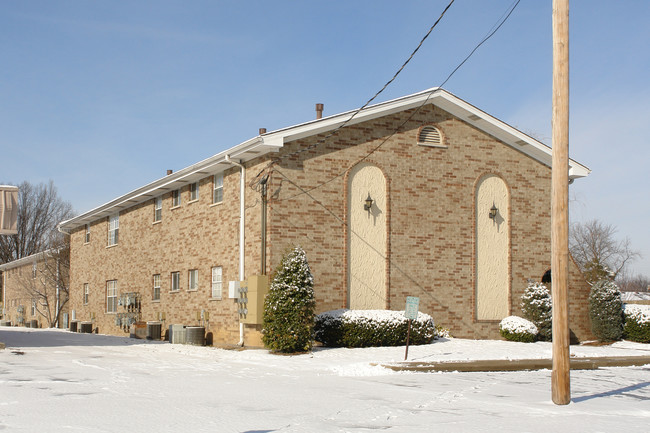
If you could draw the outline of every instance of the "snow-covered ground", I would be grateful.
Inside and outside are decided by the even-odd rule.
[[[375,431],[410,432],[628,432],[647,432],[650,424],[650,366],[577,371],[571,373],[572,401],[568,406],[554,406],[550,396],[550,371],[491,373],[399,373],[369,364],[404,360],[404,347],[359,349],[318,349],[310,354],[295,356],[273,355],[264,350],[232,351],[62,331],[0,327],[0,341],[8,346],[0,352],[0,432],[360,432]],[[451,339],[409,348],[409,360],[433,361],[446,360],[541,358],[551,357],[551,344]],[[574,356],[650,355],[650,345],[621,342],[605,347],[571,346]]]

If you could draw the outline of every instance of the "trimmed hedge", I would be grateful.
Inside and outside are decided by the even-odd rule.
[[[406,344],[408,322],[403,311],[373,310],[356,310],[340,309],[322,313],[315,317],[315,340],[329,347],[352,347],[356,348],[363,347],[398,346]],[[417,319],[412,321],[409,344],[415,345],[432,343],[436,336],[435,324],[431,316],[420,312]]]
[[[624,338],[631,341],[642,343],[650,343],[650,306],[643,306],[631,304],[626,304],[624,311],[625,316],[624,333]]]
[[[505,318],[500,322],[499,327],[500,335],[507,340],[512,341],[529,343],[537,341],[538,330],[534,323],[526,319],[516,316],[510,316]]]

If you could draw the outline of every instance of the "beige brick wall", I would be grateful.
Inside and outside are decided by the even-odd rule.
[[[479,338],[498,338],[498,322],[480,322],[475,319],[475,208],[476,181],[489,172],[500,176],[509,187],[511,228],[510,311],[520,315],[519,300],[529,278],[539,280],[550,265],[550,169],[438,108],[427,106],[414,114],[411,110],[345,128],[323,145],[289,158],[280,159],[269,181],[267,271],[272,271],[289,248],[299,244],[305,249],[314,276],[318,312],[347,306],[348,240],[347,216],[348,174],[353,164],[361,159],[380,168],[387,180],[387,308],[403,310],[406,296],[420,296],[420,311],[431,314],[438,324],[450,328],[453,336]],[[239,339],[237,305],[227,297],[227,282],[238,278],[239,200],[239,168],[231,168],[224,175],[224,204],[211,206],[212,176],[201,181],[199,201],[190,204],[188,187],[183,187],[181,207],[171,210],[171,191],[164,195],[162,222],[153,224],[153,200],[120,212],[119,245],[107,248],[108,219],[104,218],[91,224],[91,243],[84,244],[82,227],[71,235],[71,305],[80,320],[88,320],[93,312],[100,333],[124,334],[114,323],[114,314],[106,313],[106,280],[117,280],[118,293],[138,291],[143,296],[142,320],[155,320],[160,312],[166,313],[165,329],[170,323],[195,324],[196,311],[206,310],[210,315],[209,332],[213,333],[215,343],[235,343]],[[260,273],[260,194],[247,186],[267,163],[267,157],[246,164],[246,275]],[[586,303],[588,288],[573,265],[570,284],[572,329],[581,340],[589,336]],[[446,149],[417,146],[418,129],[424,124],[436,124],[444,135]],[[223,266],[223,300],[210,298],[210,267]],[[288,143],[277,156],[287,155],[320,139],[322,135]],[[199,291],[187,292],[188,270],[199,269]],[[160,301],[152,301],[152,278],[159,272],[163,287]],[[181,291],[170,294],[171,273],[180,271]],[[246,342],[259,342],[259,327],[247,327]],[[83,284],[88,283],[91,289],[88,305],[83,305]],[[400,132],[390,136],[401,123]],[[296,184],[309,191],[303,194]]]
[[[450,329],[455,337],[498,338],[498,322],[480,322],[475,319],[475,203],[476,183],[481,176],[490,173],[498,174],[508,185],[511,203],[511,282],[510,309],[513,314],[521,314],[520,299],[529,278],[539,280],[550,264],[550,205],[551,169],[438,108],[427,106],[408,119],[412,110],[345,128],[323,146],[281,161],[272,179],[271,191],[279,191],[278,199],[271,201],[271,254],[273,263],[277,264],[283,251],[297,243],[305,249],[315,278],[318,311],[346,307],[347,255],[347,175],[353,163],[361,159],[380,168],[387,178],[388,200],[388,280],[389,309],[404,309],[406,296],[419,296],[421,311],[431,314],[437,323]],[[589,290],[573,265],[571,279],[571,327],[580,338],[589,338],[585,305]],[[446,148],[423,147],[417,144],[417,132],[423,124],[435,124],[444,134]],[[290,153],[322,138],[314,137],[286,145],[280,155]],[[388,138],[396,126],[405,122],[399,133]],[[301,192],[292,182],[310,193],[295,196]],[[331,180],[328,184],[318,187],[324,180]]]

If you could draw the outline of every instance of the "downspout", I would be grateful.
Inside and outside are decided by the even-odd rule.
[[[240,224],[239,247],[239,281],[245,281],[245,166],[231,159],[229,155],[225,155],[225,161],[240,168]],[[237,345],[242,346],[244,345],[244,324],[240,322],[239,329],[240,339]]]

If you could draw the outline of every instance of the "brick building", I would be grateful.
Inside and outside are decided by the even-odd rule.
[[[67,303],[67,292],[68,262],[64,252],[52,249],[0,265],[0,273],[2,292],[1,300],[2,304],[2,320],[5,325],[35,327],[46,327],[58,325],[63,328],[67,327],[68,310]]]
[[[240,325],[237,300],[232,297],[229,282],[243,280],[264,270],[270,274],[286,250],[297,244],[305,249],[314,277],[318,312],[344,307],[370,309],[404,309],[406,295],[420,297],[420,308],[458,337],[497,338],[500,319],[520,312],[519,301],[529,279],[539,280],[550,266],[550,229],[551,153],[550,148],[442,89],[432,89],[355,111],[338,114],[272,132],[261,130],[258,136],[200,162],[162,178],[60,224],[60,230],[71,235],[70,305],[79,320],[93,320],[101,333],[120,334],[126,296],[137,297],[139,320],[164,320],[163,324],[205,325],[216,343],[259,345],[259,325]],[[589,288],[573,263],[570,270],[570,317],[572,330],[580,339],[590,336],[586,302]],[[571,159],[569,173],[571,180],[588,175],[590,170]],[[267,191],[265,238],[262,234],[263,188]]]

